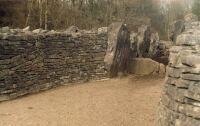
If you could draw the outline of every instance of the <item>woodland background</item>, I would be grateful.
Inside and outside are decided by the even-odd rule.
[[[100,27],[107,26],[112,22],[117,21],[123,21],[129,26],[130,30],[137,30],[137,27],[143,24],[151,24],[154,29],[159,32],[161,38],[166,38],[166,33],[168,32],[169,26],[173,21],[183,18],[186,13],[193,12],[199,16],[200,16],[200,0],[0,0],[0,27],[7,26],[15,28],[17,27],[22,28],[29,26],[33,29],[39,28],[48,29],[55,29],[59,30],[68,28],[68,27],[73,25],[77,26],[81,29],[91,29]]]

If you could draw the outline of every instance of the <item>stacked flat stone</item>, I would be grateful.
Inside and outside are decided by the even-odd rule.
[[[106,53],[107,45],[107,34],[105,33],[100,34],[89,32],[80,33],[74,34],[68,34],[64,32],[38,33],[28,33],[6,34],[9,29],[7,28],[3,28],[5,35],[3,33],[1,38],[0,36],[0,101],[8,100],[19,96],[44,90],[64,84],[72,83],[76,82],[84,82],[90,80],[99,80],[107,78],[107,71],[105,68],[104,57]]]
[[[158,122],[159,126],[200,126],[200,22],[191,22],[186,25],[186,31],[177,37],[176,45],[170,49],[170,55],[166,78],[162,95],[161,100],[159,112],[159,118]]]

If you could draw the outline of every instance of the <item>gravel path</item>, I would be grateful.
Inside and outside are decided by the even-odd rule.
[[[128,77],[120,79],[113,79],[105,81],[99,82],[92,82],[84,84],[80,84],[68,86],[61,87],[37,94],[30,95],[25,97],[10,101],[6,102],[0,103],[0,126],[154,126],[155,116],[156,111],[160,95],[163,79],[147,77],[142,78],[140,77]]]

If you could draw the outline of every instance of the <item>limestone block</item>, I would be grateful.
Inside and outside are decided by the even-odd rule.
[[[190,33],[192,34],[182,34],[177,37],[177,39],[176,44],[179,45],[183,45],[190,46],[199,45],[200,43],[200,35],[195,33]]]
[[[200,74],[200,68],[198,67],[192,68],[194,67],[184,67],[182,71],[182,73],[187,74],[187,73],[190,74]]]
[[[33,33],[38,34],[43,30],[39,28],[40,29],[36,29],[32,31]]]
[[[155,74],[159,75],[159,72],[162,76],[165,71],[165,66],[160,64],[161,63],[159,63],[148,58],[135,58],[130,61],[129,70],[130,70],[129,72],[133,74],[142,75],[148,75]]]
[[[177,68],[182,67],[181,59],[180,58],[180,54],[178,53],[170,53],[169,61],[169,65],[170,67],[174,67]]]
[[[176,119],[175,124],[174,126],[199,126],[200,124],[199,120],[186,116],[183,114],[178,114],[178,118]]]
[[[198,21],[198,17],[192,13],[190,13],[188,14],[184,17],[184,20],[187,22],[193,22]]]
[[[169,67],[167,67],[167,73],[169,77],[180,78],[180,77],[182,73],[182,69],[175,68]]]
[[[10,29],[7,25],[6,27],[2,27],[0,30],[1,33],[9,33],[10,31]]]
[[[194,100],[199,101],[200,101],[200,94],[196,92],[194,92],[188,91],[186,95],[186,97],[187,97]]]
[[[180,88],[186,88],[186,90],[189,86],[190,85],[196,83],[196,81],[192,81],[188,80],[179,79],[176,84],[177,87]]]
[[[200,101],[190,98],[187,98],[186,96],[185,103],[187,104],[195,106],[200,107]]]
[[[169,109],[161,103],[160,102],[159,109],[158,121],[157,121],[159,126],[175,126],[175,121],[178,117],[178,114],[173,111]]]
[[[114,77],[118,75],[118,73],[123,72],[121,73],[125,73],[127,72],[128,62],[130,54],[130,34],[126,25],[121,22],[115,22],[117,23],[112,23],[108,28],[108,45],[104,61],[106,64],[107,68],[109,72],[110,77]]]
[[[165,65],[160,63],[159,66],[159,75],[164,76],[165,76],[166,72],[166,66]]]
[[[30,26],[25,27],[27,28],[21,29],[24,31],[22,32],[26,32],[30,31]]]
[[[178,112],[179,112],[188,116],[192,116],[194,118],[200,119],[200,107],[187,104],[180,104],[178,108]]]
[[[172,100],[182,102],[183,103],[185,99],[185,97],[187,93],[188,90],[181,88],[177,88],[176,86],[170,85],[166,85],[166,86],[165,90],[164,90],[167,96],[169,96]]]
[[[194,81],[200,81],[200,75],[196,74],[182,74],[182,79]]]
[[[197,55],[190,55],[188,56],[182,56],[181,58],[181,62],[186,65],[193,67],[197,67],[200,66],[200,54],[199,56]]]

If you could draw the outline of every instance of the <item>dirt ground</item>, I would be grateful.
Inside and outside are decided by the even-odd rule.
[[[14,100],[6,102],[0,103],[0,126],[155,126],[155,116],[160,95],[163,79],[158,78],[144,77],[134,77],[132,76],[119,79],[113,79],[105,81],[97,82],[92,82],[84,84],[80,84],[68,86],[64,86],[44,92],[36,94],[30,95]]]

